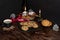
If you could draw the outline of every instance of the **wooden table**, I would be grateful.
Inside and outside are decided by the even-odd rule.
[[[0,40],[60,40],[60,31],[58,32],[53,31],[53,30],[48,28],[44,28],[40,30],[40,29],[33,30],[26,32],[21,30],[16,26],[14,30],[9,31],[5,31],[1,30],[1,27],[0,30]]]

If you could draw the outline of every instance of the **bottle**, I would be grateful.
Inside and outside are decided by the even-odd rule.
[[[39,10],[38,21],[38,22],[42,20],[41,15],[41,10]]]
[[[26,5],[24,8],[23,14],[22,12],[22,16],[27,16],[28,11],[27,13],[26,9]]]

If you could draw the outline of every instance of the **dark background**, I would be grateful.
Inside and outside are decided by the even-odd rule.
[[[28,2],[27,7],[28,5],[27,9],[32,9],[36,12],[38,13],[38,10],[41,9],[42,9],[42,17],[45,18],[46,18],[53,21],[55,23],[59,24],[60,26],[60,0],[27,0],[27,4]],[[22,9],[24,1],[23,3],[23,0],[0,0],[0,20],[2,20],[6,18],[9,18],[9,15],[12,13],[18,14]]]

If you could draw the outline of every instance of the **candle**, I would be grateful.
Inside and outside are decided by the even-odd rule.
[[[39,16],[41,19],[41,10],[39,10]]]

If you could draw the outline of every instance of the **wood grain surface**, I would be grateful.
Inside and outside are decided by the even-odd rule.
[[[56,32],[49,28],[43,28],[42,30],[38,29],[34,30],[35,31],[31,30],[33,31],[28,31],[26,32],[21,30],[16,26],[14,30],[9,31],[5,31],[1,30],[1,27],[0,30],[0,40],[60,40],[60,31],[58,32]]]

